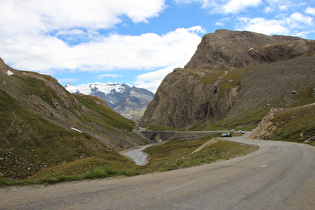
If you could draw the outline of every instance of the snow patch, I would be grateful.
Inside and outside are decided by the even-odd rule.
[[[7,75],[11,76],[15,74],[11,71],[9,70],[8,70],[7,71]]]
[[[77,132],[84,133],[82,131],[73,127],[70,128],[70,129],[75,131]]]

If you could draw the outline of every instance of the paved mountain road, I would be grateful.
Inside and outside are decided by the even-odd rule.
[[[126,178],[119,178],[66,183],[49,186],[10,188],[0,189],[0,209],[256,209],[315,209],[315,147],[301,144],[271,141],[250,140],[239,137],[234,137],[229,140],[258,145],[260,149],[250,154],[234,159],[201,166],[159,173],[149,174]]]

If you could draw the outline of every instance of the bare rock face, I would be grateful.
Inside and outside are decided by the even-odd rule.
[[[170,74],[164,79],[154,97],[153,101],[149,104],[145,113],[141,120],[141,123],[155,123],[172,127],[183,127],[188,124],[197,123],[200,119],[204,119],[211,111],[209,106],[209,100],[213,95],[213,85],[209,84],[204,86],[200,81],[185,71],[181,70],[177,70]]]
[[[212,71],[200,69],[199,70],[193,69],[176,69],[165,78],[159,87],[152,101],[148,106],[146,111],[140,122],[140,126],[149,123],[164,125],[176,128],[182,128],[203,122],[206,119],[215,118],[222,114],[226,113],[229,108],[231,108],[234,98],[237,97],[238,92],[237,87],[233,88],[225,95],[219,98],[217,90],[216,82],[219,81],[224,74],[224,71],[218,70],[214,70]],[[219,105],[224,103],[224,106]]]
[[[268,103],[278,107],[284,107],[297,101],[308,94],[307,90],[315,87],[314,77],[315,69],[314,64],[315,41],[302,39],[297,37],[279,36],[270,36],[244,31],[237,31],[219,30],[214,33],[205,35],[200,43],[196,52],[184,69],[176,69],[163,80],[152,101],[148,106],[139,123],[142,127],[149,123],[164,125],[176,128],[186,128],[209,120],[216,122],[223,119],[241,115],[259,107],[266,107]],[[293,89],[297,89],[300,94],[299,98],[290,93]],[[313,100],[312,95],[305,100]]]
[[[271,109],[271,110],[263,119],[259,124],[257,128],[249,135],[249,138],[266,139],[270,139],[270,138],[279,128],[284,122],[279,122],[281,123],[275,124],[274,125],[273,120],[277,114],[278,113],[280,113],[285,109],[281,108],[279,109]]]
[[[235,66],[237,68],[265,63],[269,63],[278,61],[291,59],[299,56],[306,55],[315,50],[314,42],[296,37],[284,36],[271,36],[245,31],[218,30],[214,33],[205,35],[200,43],[196,52],[184,68],[196,68],[205,67],[219,69],[228,69]]]

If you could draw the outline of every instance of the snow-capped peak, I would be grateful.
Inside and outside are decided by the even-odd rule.
[[[112,108],[119,113],[125,116],[131,116],[130,114],[138,113],[138,116],[133,115],[133,119],[137,121],[139,120],[145,108],[148,104],[153,98],[154,94],[147,90],[138,88],[134,88],[127,84],[111,83],[91,83],[87,84],[83,84],[75,86],[68,84],[64,87],[71,93],[78,93],[100,97]]]
[[[92,92],[96,92],[97,91],[102,92],[107,95],[107,94],[111,93],[112,90],[114,90],[118,93],[122,93],[125,92],[125,86],[127,85],[124,85],[116,83],[94,83],[82,84],[77,86],[73,86],[68,83],[65,87],[70,93],[81,93],[87,95],[91,95]]]

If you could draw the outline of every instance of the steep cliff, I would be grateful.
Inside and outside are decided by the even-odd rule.
[[[175,69],[173,73],[169,74],[163,81],[159,87],[152,102],[148,106],[144,115],[141,119],[140,123],[151,123],[170,126],[176,128],[180,128],[198,123],[207,118],[215,117],[215,112],[226,111],[226,107],[218,107],[216,101],[218,100],[218,96],[215,84],[217,80],[224,75],[224,71],[216,70],[205,70],[201,69],[197,70],[193,69]]]
[[[257,124],[272,107],[288,107],[306,104],[314,102],[315,72],[315,41],[301,39],[296,37],[278,36],[270,36],[249,32],[236,32],[224,30],[219,30],[212,34],[208,34],[204,36],[196,52],[184,69],[176,69],[165,78],[158,89],[153,100],[148,106],[146,111],[139,124],[143,126],[149,123],[164,125],[176,128],[188,128],[196,125],[200,129],[207,129],[214,124],[227,127],[233,127]]]

